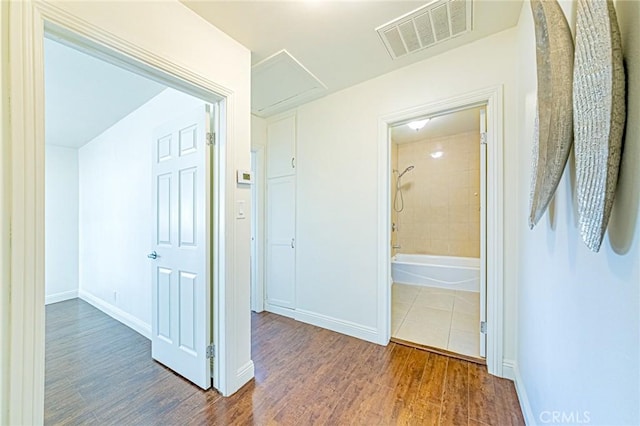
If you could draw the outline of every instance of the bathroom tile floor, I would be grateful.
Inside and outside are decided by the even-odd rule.
[[[480,357],[479,345],[480,341],[479,334],[480,308],[479,293],[393,283],[392,289],[392,337],[423,345],[434,347],[469,356]]]

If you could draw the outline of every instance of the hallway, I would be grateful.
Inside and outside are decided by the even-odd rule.
[[[481,424],[524,425],[513,383],[488,375],[485,367],[391,343],[384,347],[268,313],[252,314],[253,357],[256,367],[256,378],[231,397],[223,398],[215,391],[204,392],[150,359],[150,341],[83,301],[76,299],[47,306],[45,412],[45,424],[193,424],[280,424],[284,425],[339,424],[439,424],[446,425]]]

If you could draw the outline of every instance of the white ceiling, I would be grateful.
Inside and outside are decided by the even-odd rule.
[[[415,142],[422,140],[448,136],[473,131],[480,131],[480,111],[483,107],[477,107],[434,117],[429,120],[423,128],[417,131],[410,128],[405,124],[392,127],[391,134],[392,142],[399,144]],[[415,118],[420,119],[421,117]]]
[[[165,86],[115,66],[49,39],[45,39],[45,140],[47,144],[76,148],[80,147],[94,138],[165,89]]]
[[[522,5],[522,0],[473,0],[473,31],[438,45],[392,61],[374,28],[386,23],[427,3],[423,1],[359,1],[285,0],[278,1],[250,0],[220,0],[214,1],[180,0],[188,7],[252,51],[252,63],[255,64],[281,50],[285,49],[323,83],[327,86],[327,90],[317,94],[315,98],[331,93],[438,54],[516,25]],[[283,92],[289,92],[286,79],[279,79],[263,84],[282,88]],[[253,87],[252,91],[260,91],[261,87]],[[308,97],[300,102],[310,101]]]

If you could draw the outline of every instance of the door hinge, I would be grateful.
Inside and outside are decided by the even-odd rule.
[[[487,332],[487,325],[486,321],[481,321],[480,324],[480,332],[484,334],[488,333]]]
[[[216,141],[216,136],[215,132],[207,132],[206,136],[207,140],[207,145],[215,145]]]
[[[487,133],[485,132],[481,132],[480,137],[480,143],[483,145],[487,145]]]
[[[215,356],[215,345],[212,344],[212,345],[207,346],[206,353],[206,357],[209,358],[214,358]]]

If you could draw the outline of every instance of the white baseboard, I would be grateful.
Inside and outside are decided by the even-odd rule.
[[[503,359],[503,366],[502,377],[505,378],[515,381],[516,377],[515,376],[515,361],[507,359]]]
[[[255,375],[255,368],[252,359],[238,369],[236,375],[236,383],[238,384],[237,388],[240,388],[251,380]]]
[[[295,314],[295,310],[289,308],[285,308],[270,304],[266,301],[264,304],[264,309],[268,312],[274,313],[280,315],[290,318],[294,319],[295,317],[294,312]]]
[[[516,362],[512,360],[504,360],[503,365],[503,369],[504,377],[513,380],[514,382],[519,402],[526,425],[537,425],[537,420],[533,414],[526,390]]]
[[[67,300],[73,299],[78,297],[78,290],[70,290],[72,291],[61,292],[45,296],[45,305],[51,304]]]
[[[148,339],[151,339],[151,329],[150,325],[117,307],[83,290],[79,290],[78,294],[80,299],[81,299],[92,305],[106,314],[137,332]]]
[[[340,333],[365,340],[374,343],[379,343],[379,336],[376,328],[364,326],[359,324],[304,310],[296,309],[294,312],[294,318],[299,321],[303,322]]]

